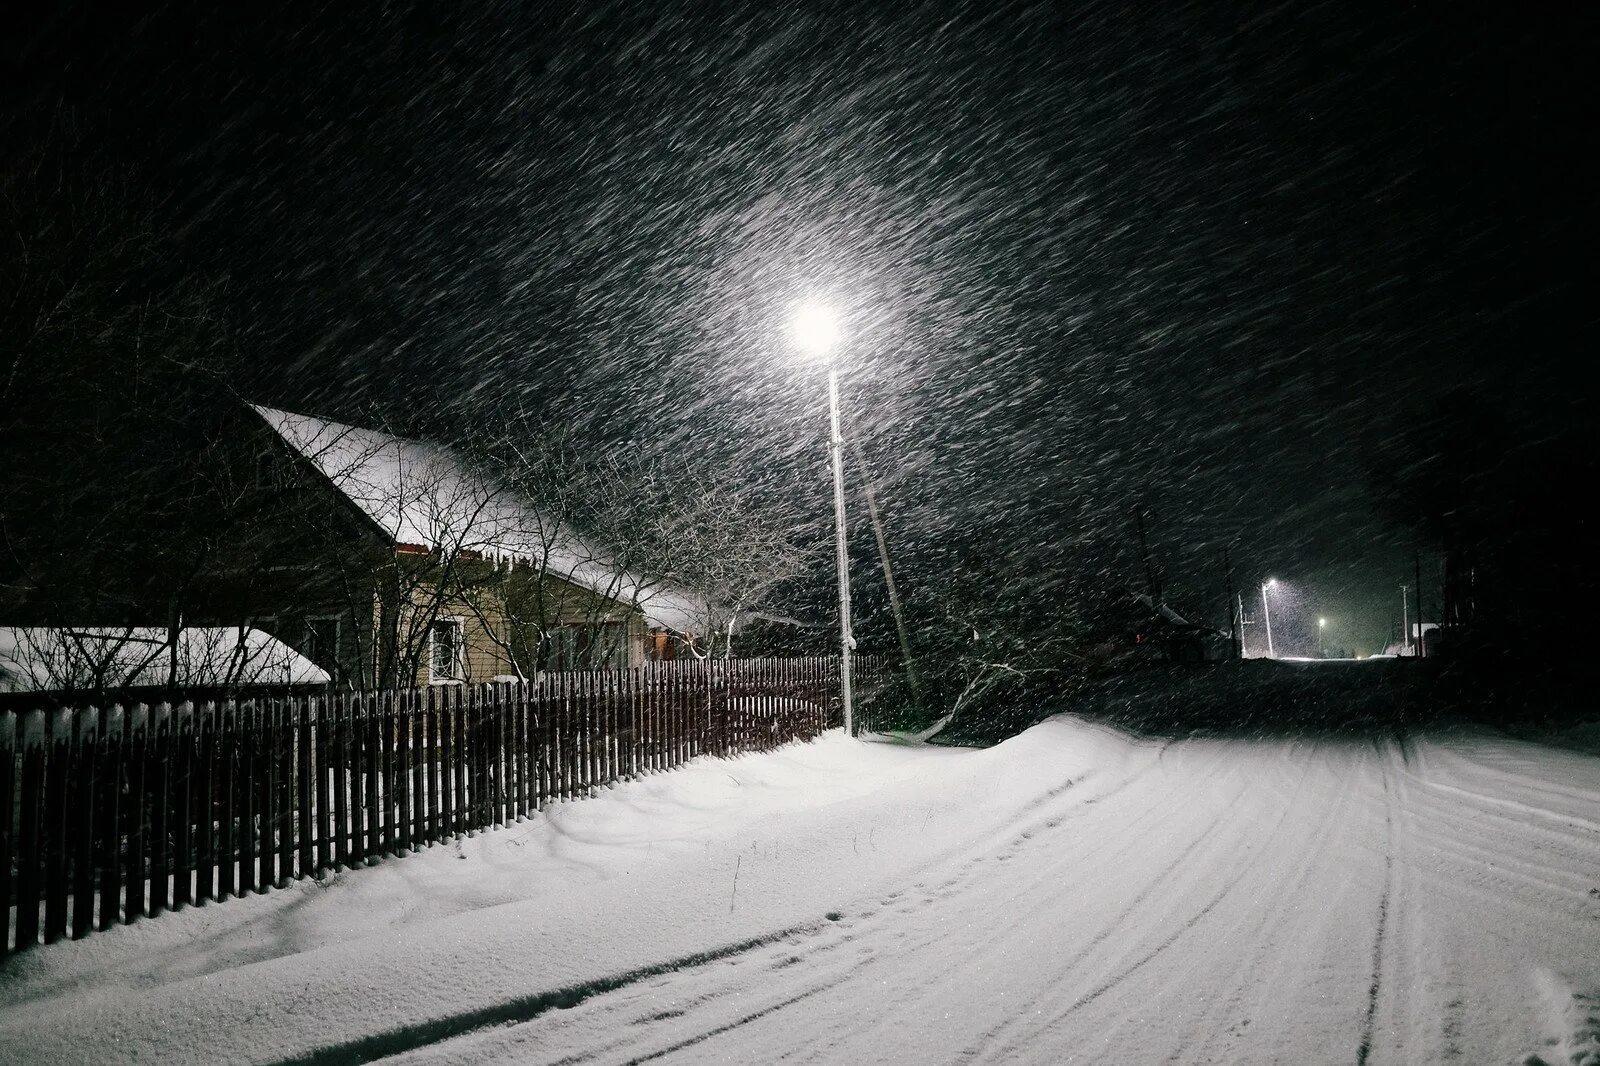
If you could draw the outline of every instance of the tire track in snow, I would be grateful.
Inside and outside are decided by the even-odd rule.
[[[1041,914],[1068,889],[1074,874],[1093,877],[1093,870],[1121,869],[1130,854],[1147,850],[1136,829],[1152,819],[1161,824],[1175,810],[1192,809],[1194,797],[1160,784],[1176,773],[1191,787],[1235,772],[1225,751],[1207,750],[1187,767],[1176,769],[1155,757],[1096,796],[1076,798],[1073,810],[1038,821],[1013,836],[999,849],[968,860],[954,876],[939,884],[923,904],[954,908],[957,914],[981,913],[981,907],[960,907],[960,894],[976,882],[985,889],[993,876],[1003,876],[1010,885],[1014,909],[1021,914]],[[895,976],[902,1000],[897,1010],[914,1014],[936,1009],[932,1002],[950,985],[951,975],[941,967],[903,971]],[[805,1048],[803,1061],[834,1061],[839,1045],[876,1028],[870,1018],[831,1032]],[[965,955],[965,971],[981,966],[988,956],[1009,951],[1007,935],[985,936]],[[1062,839],[1091,842],[1089,849],[1073,854],[1066,871],[1061,860],[1011,864],[1007,861],[1026,850],[1046,856],[1065,854]],[[932,926],[928,935],[898,943],[899,952],[917,952],[948,939],[948,927]],[[1092,831],[1093,821],[1113,821],[1118,831],[1110,834]],[[1141,785],[1151,789],[1149,803],[1132,807]],[[1169,740],[1157,750],[1157,757],[1175,747]],[[1112,796],[1126,802],[1120,805],[1103,803]],[[1161,781],[1150,779],[1151,771],[1159,769]],[[987,872],[991,875],[979,883],[977,875]],[[1139,811],[1132,818],[1126,814],[1129,809]],[[907,917],[926,917],[925,911]]]
[[[1237,1060],[1236,1039],[1252,1021],[1246,1008],[1247,999],[1262,986],[1262,974],[1282,957],[1300,958],[1304,952],[1283,953],[1291,918],[1298,914],[1295,904],[1325,858],[1329,842],[1344,827],[1356,790],[1356,775],[1339,774],[1332,801],[1315,809],[1313,823],[1303,827],[1291,842],[1300,857],[1292,869],[1274,871],[1270,897],[1258,892],[1256,904],[1241,916],[1236,928],[1265,913],[1265,920],[1252,932],[1249,951],[1242,953],[1226,979],[1232,990],[1215,1000],[1210,1010],[1191,1027],[1198,1036],[1186,1039],[1167,1061],[1176,1063],[1197,1046],[1204,1056],[1217,1062]],[[1314,774],[1325,769],[1318,764],[1324,757],[1318,745],[1312,744],[1305,756],[1290,809],[1301,808]],[[1220,1039],[1224,1046],[1212,1051]]]
[[[1214,800],[1204,811],[1210,818],[1199,832],[1193,835],[1172,860],[1148,875],[1135,895],[1110,922],[1103,926],[1059,968],[1060,981],[1042,982],[1045,986],[1018,1011],[1000,1020],[962,1051],[965,1059],[975,1059],[1015,1052],[1037,1035],[1104,993],[1154,959],[1195,927],[1245,875],[1243,868],[1176,931],[1143,956],[1128,963],[1102,987],[1092,989],[1071,1006],[1039,1024],[1027,1011],[1049,996],[1115,934],[1135,925],[1131,920],[1159,890],[1167,889],[1174,873],[1183,867],[1192,855],[1228,824],[1226,814],[1253,784],[1248,780],[1225,799]],[[1237,776],[1238,770],[1225,755],[1213,758],[1205,768],[1204,782],[1214,778],[1221,769],[1225,776]],[[1157,802],[1126,826],[1123,836],[1126,841],[1138,840],[1129,830],[1163,805]],[[1173,794],[1173,803],[1189,814],[1197,809],[1193,796]],[[1001,1045],[1000,1040],[1023,1024],[1031,1025],[1026,1036],[1012,1036]],[[1221,748],[1209,752],[1214,756],[1222,755]],[[1123,954],[1124,961],[1133,953]]]
[[[913,915],[920,905],[902,889],[837,921],[813,925],[801,950],[782,950],[768,967],[776,973],[793,974],[797,981],[779,977],[759,985],[756,997],[775,1001],[726,1022],[716,1017],[722,1006],[749,990],[743,975],[704,965],[675,967],[658,982],[659,988],[675,992],[674,1009],[667,1012],[633,998],[634,982],[603,990],[606,994],[579,1001],[589,1015],[573,1023],[614,1037],[593,1043],[586,1051],[554,1060],[567,1066],[605,1055],[617,1061],[644,1061],[721,1036],[856,977],[875,960],[869,955],[857,954],[841,959],[820,984],[815,970],[822,959],[867,937],[883,920]],[[1049,830],[1068,824],[1071,808],[1086,805],[1075,790],[1093,771],[1051,785],[1012,814],[1013,821],[1034,816],[1020,832],[1015,832],[999,847],[979,841],[976,850],[967,845],[968,858],[959,859],[962,848],[930,861],[916,889],[930,892],[929,901],[941,901],[958,894],[988,869],[991,860],[1006,858]],[[449,1058],[444,1042],[487,1036],[503,1047],[520,1047],[533,1041],[536,1034],[487,1034],[491,1026],[542,1026],[547,1012],[541,1011],[524,1019],[508,1019],[470,1029],[409,1050],[427,1050]],[[660,1035],[660,1023],[692,1026],[700,1030],[665,1047],[646,1050],[641,1045]],[[1117,794],[1155,768],[1153,756],[1089,801]],[[896,943],[897,952],[917,951],[937,941],[937,931],[915,941],[902,935]],[[929,889],[936,871],[953,867],[955,873]],[[731,956],[702,961],[736,961]]]
[[[1379,900],[1372,956],[1372,971],[1356,1060],[1358,1066],[1366,1066],[1370,1056],[1375,1029],[1380,993],[1382,989],[1382,968],[1390,904],[1394,880],[1394,812],[1389,759],[1382,768],[1385,806],[1385,869],[1384,886]],[[1404,740],[1397,742],[1404,759]]]
[[[736,956],[780,940],[818,931],[824,923],[807,923],[759,937],[583,983],[511,999],[479,1009],[418,1022],[344,1043],[321,1048],[309,1054],[276,1061],[285,1064],[337,1064],[370,1062],[452,1039],[488,1027],[526,1022],[554,1009],[571,1007],[597,996],[664,974]]]
[[[1199,910],[1195,912],[1177,929],[1136,958],[1121,963],[1115,972],[1090,989],[1019,1041],[1016,1037],[992,1051],[990,1057],[997,1056],[1004,1059],[1020,1055],[1031,1040],[1066,1020],[1120,986],[1192,932],[1236,891],[1245,878],[1258,871],[1251,860],[1262,854],[1271,853],[1274,845],[1304,789],[1309,773],[1309,761],[1283,794],[1284,803],[1278,817],[1261,838],[1248,833],[1244,838],[1246,851],[1231,864],[1234,871]],[[1254,922],[1258,915],[1253,906],[1235,916],[1223,938]],[[1251,786],[1277,792],[1281,781],[1252,781]],[[1279,758],[1286,763],[1295,752],[1285,747]],[[1224,811],[1236,808],[1237,796],[1222,807]],[[1245,959],[1231,973],[1235,976],[1247,967]],[[1311,866],[1309,861],[1302,864],[1302,875],[1308,874]],[[1322,825],[1332,824],[1331,813],[1325,813]],[[1223,817],[1219,816],[1212,829],[1223,824]],[[1183,1053],[1181,1048],[1172,1058],[1177,1059]],[[1162,875],[1151,886],[1167,879]],[[1126,924],[1125,918],[1111,928]]]
[[[891,921],[900,926],[890,938],[894,959],[912,957],[949,939],[951,927],[931,920],[934,910],[952,910],[958,915],[971,912],[959,903],[973,887],[985,887],[999,877],[1014,885],[1019,872],[1036,868],[1025,864],[1006,865],[1025,850],[1050,849],[1055,838],[1082,824],[1081,820],[1109,810],[1097,805],[1109,796],[1125,795],[1157,767],[1153,756],[1100,793],[1085,798],[1059,785],[1018,809],[1018,817],[1037,816],[999,845],[989,844],[960,862],[945,861],[949,875],[936,882],[937,868],[926,869],[922,880],[879,901],[889,914],[871,907],[857,914],[855,923],[862,938],[882,937],[881,922]],[[831,1028],[818,1038],[789,1048],[783,1057],[807,1061],[835,1061],[840,1044],[875,1028],[877,1021],[858,1012],[850,1016],[854,1024]],[[894,973],[891,978],[902,996],[916,1000],[950,977],[944,967],[916,967]],[[1039,872],[1018,889],[1023,894],[1038,890],[1054,895],[1060,891],[1060,869],[1039,863]],[[879,958],[874,954],[838,980],[839,988],[848,988],[851,982],[866,981]],[[1166,806],[1184,803],[1184,798],[1162,789],[1154,794],[1158,801],[1143,809],[1140,819],[1160,814]],[[1139,846],[1132,835],[1095,839],[1119,852]],[[1225,760],[1218,757],[1208,768],[1214,772]],[[899,1008],[915,1014],[916,1007]]]

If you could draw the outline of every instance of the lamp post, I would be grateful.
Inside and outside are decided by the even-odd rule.
[[[1276,579],[1269,579],[1261,585],[1261,592],[1268,649],[1268,658],[1276,658],[1273,643],[1268,595],[1268,590],[1276,585]]]
[[[1324,634],[1327,621],[1325,617],[1318,617],[1318,646],[1319,658],[1325,658],[1324,641]]]
[[[800,306],[794,315],[792,326],[795,343],[812,357],[827,362],[831,429],[829,451],[833,483],[838,584],[841,658],[840,676],[843,725],[847,736],[854,736],[851,658],[855,643],[852,631],[842,464],[842,439],[840,426],[838,377],[833,352],[842,334],[837,314],[827,305],[811,303]]]

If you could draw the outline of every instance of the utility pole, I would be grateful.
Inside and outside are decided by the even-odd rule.
[[[1423,641],[1423,629],[1424,619],[1422,601],[1422,590],[1420,560],[1420,551],[1414,555],[1415,576],[1416,620],[1417,633],[1415,653],[1418,658],[1425,657],[1425,649]]]
[[[1162,591],[1157,581],[1153,562],[1148,545],[1144,520],[1144,511],[1142,506],[1136,506],[1133,513],[1151,600],[1152,612],[1158,610],[1163,601]]]
[[[1402,650],[1410,650],[1412,646],[1409,622],[1409,586],[1403,582],[1400,586],[1402,605]]]
[[[861,473],[864,495],[884,574],[885,582],[913,700],[919,713],[923,708],[920,679],[911,646],[888,548],[884,527],[878,507],[871,474],[854,439],[847,440],[853,462]]]
[[[1239,652],[1241,659],[1243,656],[1243,626],[1253,623],[1245,619],[1242,601],[1242,592],[1235,592],[1237,608],[1237,616],[1239,620]]]
[[[1242,604],[1238,603],[1238,599],[1235,592],[1234,577],[1229,549],[1225,546],[1223,550],[1226,576],[1226,586],[1228,610],[1230,623],[1229,630],[1233,659],[1238,660],[1243,659],[1242,632]]]
[[[1268,658],[1275,658],[1275,651],[1273,643],[1270,614],[1270,607],[1268,601],[1268,588],[1272,582],[1268,581],[1261,586],[1261,593],[1263,608],[1263,619],[1266,631]]]

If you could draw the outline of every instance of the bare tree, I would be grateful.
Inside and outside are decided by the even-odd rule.
[[[169,675],[176,675],[176,638],[216,539],[196,526],[205,473],[215,461],[220,420],[236,349],[220,305],[220,286],[187,273],[127,174],[85,159],[68,117],[63,117],[45,142],[0,162],[0,421],[0,609],[11,621],[167,626]]]

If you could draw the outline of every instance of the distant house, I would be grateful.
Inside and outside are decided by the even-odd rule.
[[[516,489],[474,468],[462,455],[445,446],[266,407],[252,407],[241,421],[240,461],[248,464],[251,500],[238,509],[249,530],[209,568],[201,609],[210,621],[243,621],[288,643],[343,683],[356,686],[460,683],[522,677],[543,669],[636,665],[651,657],[669,657],[723,621],[705,599],[668,583],[639,576],[564,522],[542,514]]]
[[[330,675],[293,649],[264,631],[247,627],[188,627],[173,633],[160,627],[0,627],[0,693],[48,692],[63,693],[176,687],[236,690],[264,686],[280,689],[326,685]]]
[[[1222,660],[1231,657],[1232,649],[1226,631],[1204,623],[1192,622],[1164,602],[1154,602],[1149,594],[1133,592],[1132,599],[1136,607],[1136,623],[1133,634],[1134,644],[1158,652],[1170,661],[1196,663]]]

